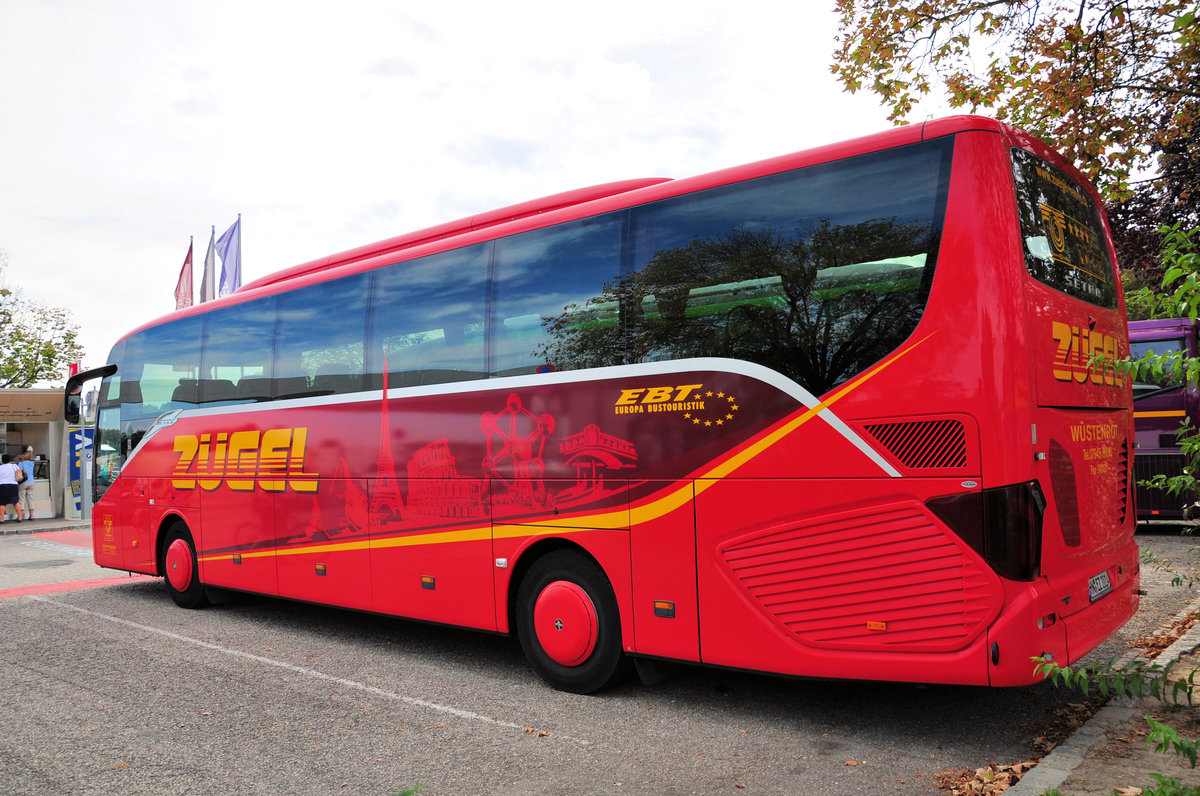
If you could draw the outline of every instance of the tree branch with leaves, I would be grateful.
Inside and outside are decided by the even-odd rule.
[[[78,331],[67,309],[46,306],[27,298],[20,289],[9,284],[7,252],[0,250],[0,388],[21,388],[65,378],[68,364],[79,361],[84,353],[77,340]]]
[[[1120,196],[1128,187],[1131,174],[1153,165],[1153,154],[1166,141],[1187,139],[1197,127],[1198,112],[1196,75],[1200,61],[1200,7],[1194,2],[1054,0],[836,0],[840,28],[832,71],[850,92],[868,88],[891,107],[890,119],[906,122],[920,99],[930,95],[939,83],[951,106],[974,112],[981,110],[1041,137],[1073,161],[1106,193]]]

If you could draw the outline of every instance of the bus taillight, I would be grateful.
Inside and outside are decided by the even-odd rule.
[[[1046,502],[1037,481],[999,487],[975,493],[934,498],[927,501],[928,508],[984,558],[997,574],[1013,580],[1030,581],[1039,576],[1043,518]]]

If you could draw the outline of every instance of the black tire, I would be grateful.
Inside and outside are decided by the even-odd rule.
[[[200,579],[196,549],[189,530],[184,522],[176,521],[168,529],[162,550],[161,570],[169,593],[178,606],[189,609],[199,608],[208,604],[207,592]]]
[[[517,595],[516,616],[517,633],[525,654],[535,672],[548,684],[559,690],[581,694],[593,693],[615,681],[629,670],[629,661],[623,654],[619,612],[613,590],[603,571],[590,557],[573,550],[557,550],[535,561],[522,581]],[[565,642],[561,642],[558,633],[564,633]],[[538,621],[539,602],[541,606],[540,625]]]

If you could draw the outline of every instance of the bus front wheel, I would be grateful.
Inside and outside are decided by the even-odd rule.
[[[516,617],[518,637],[530,665],[542,679],[559,690],[583,694],[595,692],[612,682],[627,669],[628,662],[622,652],[619,612],[612,588],[602,570],[591,558],[573,550],[561,550],[550,553],[534,563],[519,587]]]
[[[169,593],[178,606],[189,609],[201,607],[207,604],[207,595],[199,577],[197,556],[194,543],[187,527],[182,521],[176,521],[168,530],[163,549],[162,570]]]

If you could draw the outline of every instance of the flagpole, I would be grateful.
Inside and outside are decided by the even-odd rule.
[[[205,255],[204,268],[202,272],[201,297],[201,302],[207,301],[214,298],[215,287],[214,258],[213,250],[215,238],[215,224],[211,228],[209,245]]]
[[[213,267],[208,270],[209,287],[208,294],[210,300],[216,297],[216,291],[217,279],[215,271],[215,257]],[[215,225],[211,225],[211,233],[210,241],[215,239]]]

